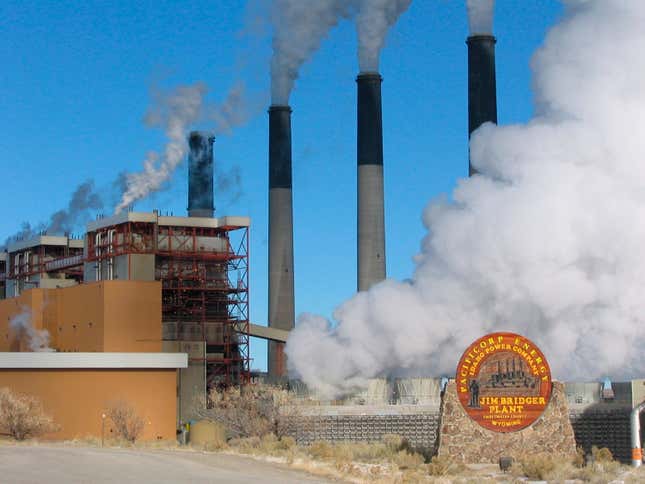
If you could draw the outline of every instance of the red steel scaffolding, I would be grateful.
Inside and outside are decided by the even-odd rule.
[[[204,357],[190,359],[206,364],[207,389],[250,382],[249,325],[249,285],[248,226],[231,225],[214,227],[202,227],[179,225],[164,225],[151,222],[128,221],[119,224],[99,228],[87,234],[87,262],[94,262],[97,279],[114,278],[117,258],[127,256],[127,277],[131,277],[131,256],[138,254],[154,254],[155,278],[162,283],[162,323],[164,327],[164,340],[177,341],[202,341],[205,346]]]
[[[0,283],[5,285],[7,278],[14,280],[18,291],[29,288],[30,284],[38,284],[34,281],[29,279],[36,276],[43,277],[49,274],[58,277],[62,276],[66,279],[71,279],[81,283],[83,279],[83,247],[72,247],[68,245],[70,240],[80,240],[78,239],[69,239],[65,245],[48,245],[44,243],[40,243],[17,250],[7,255],[7,261],[0,261],[1,272]]]

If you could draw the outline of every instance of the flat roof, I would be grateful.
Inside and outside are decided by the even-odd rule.
[[[188,358],[186,353],[114,353],[92,352],[77,352],[73,353],[63,352],[0,352],[0,370],[5,369],[85,369],[89,368],[122,369],[188,368]]]
[[[205,217],[169,216],[161,216],[155,212],[121,212],[119,214],[89,222],[86,227],[87,232],[92,232],[102,228],[122,224],[128,222],[141,222],[154,223],[164,226],[195,227],[207,227],[211,228],[226,227],[250,227],[250,218],[241,216],[225,216],[213,218]]]
[[[250,217],[232,216],[224,216],[216,218],[200,217],[159,216],[158,221],[158,225],[169,226],[192,227],[210,227],[214,228],[223,227],[250,227]]]
[[[69,239],[68,244],[69,248],[78,248],[83,249],[84,247],[84,239],[82,238],[78,239],[74,238],[75,239]]]
[[[69,239],[65,236],[40,235],[30,239],[11,242],[6,246],[9,253],[16,252],[26,248],[42,246],[68,246],[68,240],[78,240],[76,239]]]

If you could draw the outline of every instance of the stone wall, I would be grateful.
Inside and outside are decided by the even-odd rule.
[[[442,414],[440,429],[438,455],[447,455],[468,463],[497,463],[500,456],[520,457],[521,455],[547,452],[562,456],[575,455],[576,445],[574,434],[569,418],[569,412],[562,382],[554,382],[551,400],[544,413],[532,426],[516,432],[500,433],[485,429],[472,420],[466,413],[458,399],[455,382],[451,380],[446,389],[442,405]]]

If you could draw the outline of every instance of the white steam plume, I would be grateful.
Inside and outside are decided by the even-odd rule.
[[[150,152],[144,161],[142,171],[124,174],[125,189],[120,201],[115,208],[116,214],[136,201],[145,198],[151,193],[162,189],[165,183],[170,180],[176,168],[186,157],[188,149],[187,136],[191,126],[198,122],[214,123],[214,134],[229,133],[248,118],[244,85],[240,83],[235,84],[228,94],[226,99],[219,105],[206,103],[205,98],[208,88],[203,82],[187,86],[180,86],[169,92],[163,92],[155,94],[155,104],[145,117],[146,126],[161,127],[166,134],[168,141],[162,154]]]
[[[466,0],[468,18],[470,35],[475,35],[482,34],[491,35],[493,30],[493,22],[494,0]]]
[[[485,124],[473,134],[470,154],[480,175],[459,182],[450,201],[435,201],[426,208],[423,219],[428,229],[411,282],[388,280],[342,304],[334,313],[337,326],[320,317],[302,315],[285,348],[293,375],[328,395],[337,395],[365,385],[365,378],[405,371],[429,375],[453,375],[459,356],[469,343],[488,332],[500,330],[516,331],[534,340],[546,354],[556,379],[594,379],[606,375],[621,379],[644,375],[645,323],[645,136],[641,136],[645,97],[645,58],[641,52],[645,42],[645,2],[568,1],[566,18],[551,30],[532,62],[538,114],[528,123],[503,127]]]
[[[17,335],[20,339],[24,338],[32,352],[48,352],[55,351],[51,348],[49,348],[50,334],[46,329],[38,330],[33,327],[31,311],[27,308],[23,308],[20,313],[12,317],[9,322],[9,326]]]
[[[118,213],[136,201],[145,197],[152,192],[159,190],[165,182],[169,180],[176,167],[180,164],[187,152],[186,136],[190,125],[199,120],[202,114],[203,100],[207,90],[206,84],[197,83],[191,86],[180,86],[170,93],[163,93],[156,96],[157,105],[146,115],[145,121],[148,126],[162,126],[168,138],[168,142],[161,157],[157,152],[149,152],[143,163],[143,168],[141,172],[126,174],[126,180],[127,188],[115,210]]]
[[[273,55],[271,61],[271,97],[273,105],[288,105],[291,92],[301,67],[319,47],[322,41],[341,18],[349,16],[354,0],[318,0],[314,1],[292,0],[274,0],[271,13],[274,32],[273,37]]]
[[[358,0],[358,11],[356,21],[359,45],[358,50],[360,72],[378,72],[380,52],[383,47],[388,30],[409,7],[413,0]]]

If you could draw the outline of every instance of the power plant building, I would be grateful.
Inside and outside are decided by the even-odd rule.
[[[15,241],[9,244],[5,253],[6,265],[6,297],[18,297],[24,290],[35,287],[46,288],[66,287],[77,284],[83,280],[82,270],[84,241],[66,236],[40,235],[27,240]]]
[[[207,388],[247,382],[249,378],[248,326],[248,232],[250,221],[245,217],[224,217],[218,218],[161,216],[156,213],[142,213],[129,212],[88,223],[84,261],[84,281],[118,280],[161,281],[161,316],[163,328],[162,339],[168,342],[196,342],[202,347],[200,364],[206,365]]]

